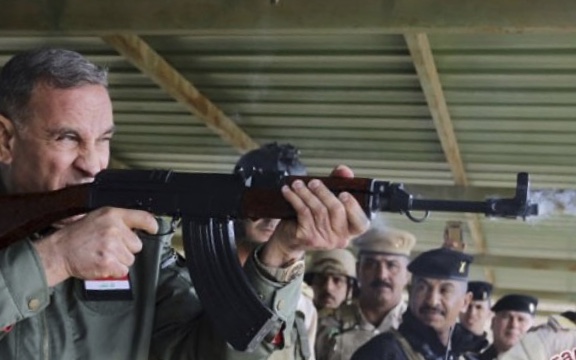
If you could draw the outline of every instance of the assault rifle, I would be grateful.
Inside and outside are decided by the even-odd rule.
[[[200,298],[215,327],[234,348],[241,350],[253,350],[279,323],[277,316],[261,302],[242,271],[236,252],[232,220],[246,218],[295,218],[294,211],[281,195],[280,187],[297,179],[308,180],[313,177],[284,176],[277,173],[256,174],[246,180],[239,175],[203,173],[198,174],[153,170],[104,170],[98,174],[93,183],[77,185],[51,192],[30,194],[17,194],[0,197],[0,249],[47,227],[58,220],[106,206],[145,210],[155,214],[181,219],[187,265]],[[403,189],[402,184],[364,178],[351,179],[328,177],[316,177],[335,193],[346,191],[354,195],[368,216],[379,211],[405,214],[414,221],[423,221],[412,216],[412,211],[432,211],[482,213],[490,217],[523,218],[538,214],[537,204],[528,202],[529,176],[525,173],[518,173],[516,192],[514,198],[490,199],[482,201],[437,200],[417,199]]]

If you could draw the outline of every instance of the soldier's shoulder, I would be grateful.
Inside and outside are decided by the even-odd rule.
[[[397,338],[395,334],[389,330],[372,338],[357,350],[352,360],[377,359],[402,359],[404,354],[402,351]]]
[[[302,282],[301,287],[301,292],[303,296],[311,300],[313,300],[314,296],[314,292],[311,286],[310,286],[304,282]]]
[[[356,325],[361,321],[360,318],[358,305],[355,303],[350,303],[348,304],[343,304],[334,311],[332,317],[346,328],[354,327]]]
[[[319,311],[319,316],[325,318],[332,318],[339,321],[353,319],[356,317],[357,307],[354,303],[350,304],[343,303],[337,308],[325,308]]]
[[[337,310],[338,309],[330,308],[323,308],[318,311],[319,318],[329,318],[334,317]]]

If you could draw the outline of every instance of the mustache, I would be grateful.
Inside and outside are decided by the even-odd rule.
[[[436,313],[438,313],[443,316],[445,316],[445,311],[437,307],[427,306],[429,305],[423,305],[418,309],[419,314]]]
[[[383,280],[376,279],[371,282],[370,282],[369,286],[373,288],[379,288],[386,287],[392,289],[392,285],[390,283]]]

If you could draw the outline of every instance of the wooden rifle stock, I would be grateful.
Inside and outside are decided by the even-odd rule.
[[[24,238],[36,232],[46,228],[58,221],[71,216],[84,213],[88,210],[90,188],[90,184],[82,184],[55,191],[42,193],[13,194],[0,197],[0,249],[8,246],[15,242]]]

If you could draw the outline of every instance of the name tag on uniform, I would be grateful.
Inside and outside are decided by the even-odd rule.
[[[129,275],[119,278],[106,278],[90,280],[84,280],[84,291],[87,300],[96,301],[130,300],[133,299]]]

